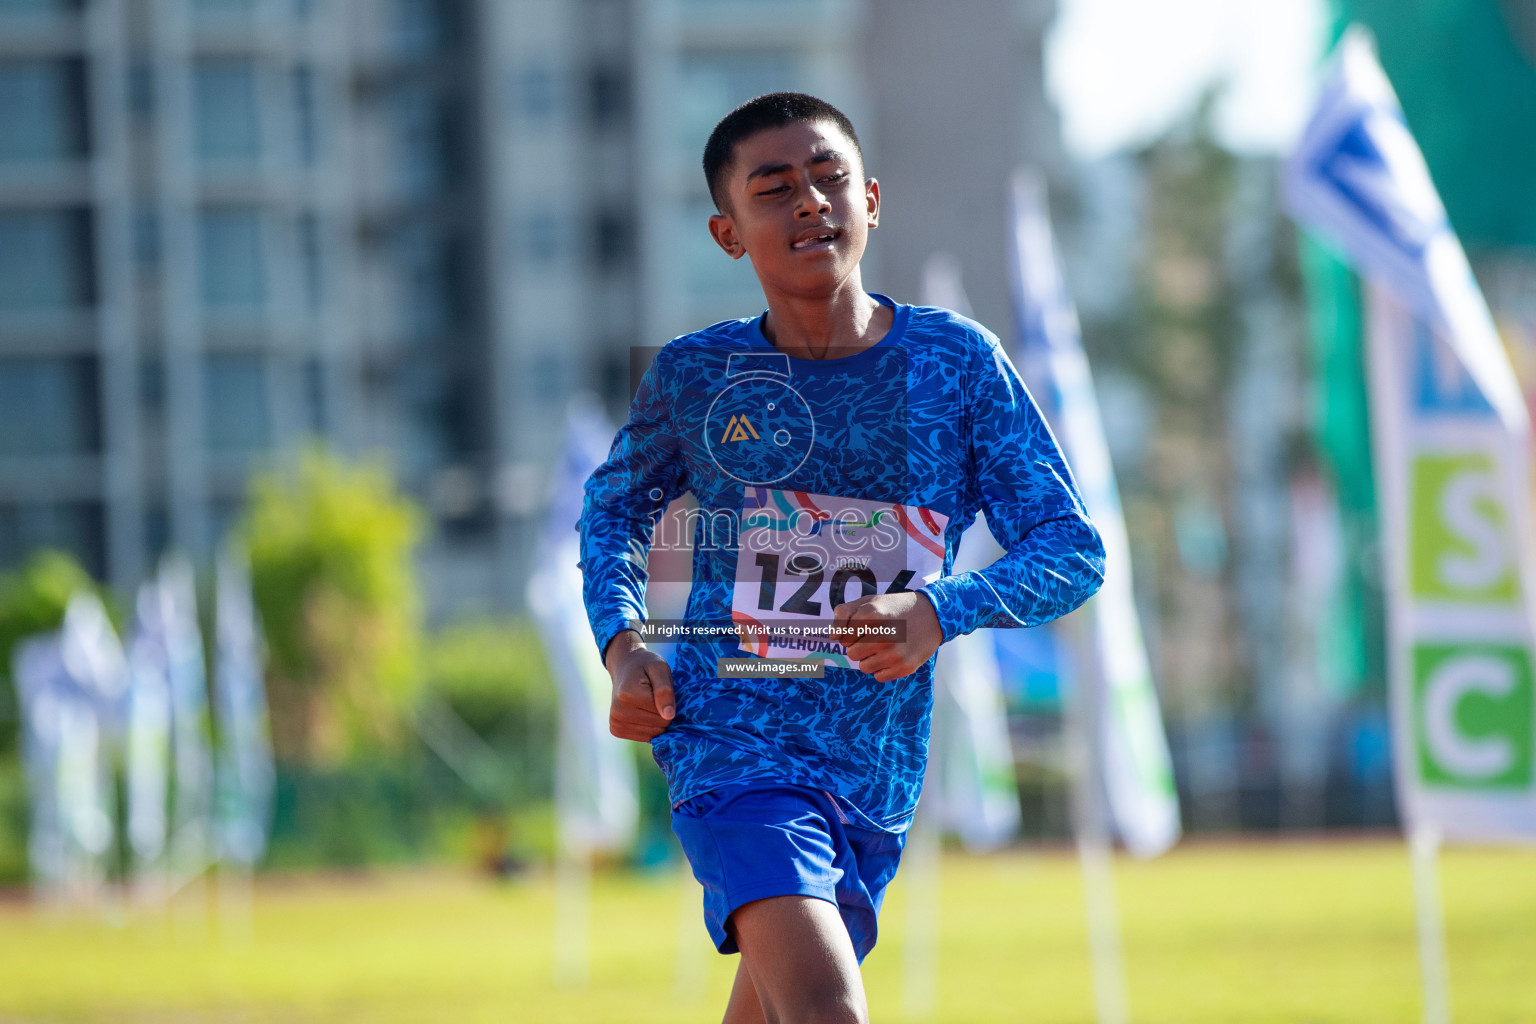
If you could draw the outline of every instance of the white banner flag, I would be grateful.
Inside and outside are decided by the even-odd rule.
[[[249,566],[243,550],[228,546],[217,561],[216,599],[217,669],[215,677],[215,705],[220,739],[217,762],[217,818],[219,856],[250,869],[259,861],[266,847],[271,816],[275,775],[263,674],[263,652],[251,587]]]
[[[1014,300],[1019,322],[1020,364],[1030,382],[1048,382],[1048,395],[1037,395],[1051,408],[1050,419],[1080,489],[1087,512],[1101,534],[1106,554],[1106,577],[1100,592],[1084,606],[1092,628],[1093,663],[1081,666],[1079,685],[1097,687],[1091,705],[1099,711],[1095,737],[1112,819],[1126,848],[1138,856],[1155,856],[1170,847],[1181,834],[1180,815],[1169,752],[1134,599],[1129,544],[1115,478],[1075,310],[1063,278],[1047,213],[1043,185],[1036,176],[1020,173],[1013,187]]]
[[[1406,825],[1436,827],[1450,838],[1536,837],[1536,689],[1533,685],[1533,571],[1529,421],[1512,368],[1390,85],[1366,37],[1353,29],[1342,41],[1313,116],[1285,171],[1286,201],[1293,216],[1339,245],[1368,283],[1368,331],[1373,442],[1383,513],[1389,613],[1389,666],[1398,803]]]
[[[564,452],[551,482],[549,510],[537,563],[528,583],[528,603],[536,620],[547,659],[559,685],[562,727],[557,762],[557,814],[563,840],[576,850],[621,850],[633,841],[638,821],[637,777],[630,744],[613,736],[607,728],[612,684],[592,639],[583,604],[578,535],[574,527],[580,515],[584,482],[604,459],[614,431],[593,403],[575,402],[568,413]]]
[[[94,593],[83,591],[73,595],[68,603],[62,628],[62,655],[71,676],[94,705],[103,733],[103,741],[115,751],[119,743],[126,716],[129,680],[126,658],[122,645],[101,601]]]
[[[933,721],[924,798],[938,800],[938,820],[945,830],[955,833],[968,849],[993,849],[1015,838],[1022,821],[994,631],[985,629],[957,637],[942,647],[936,665]],[[963,289],[959,262],[951,253],[935,253],[924,265],[921,301],[969,316],[970,306]],[[981,518],[964,532],[953,569],[955,573],[986,567],[1003,553]]]
[[[128,839],[134,855],[135,872],[142,875],[157,866],[166,846],[171,748],[171,701],[160,584],[155,580],[140,585],[136,602],[136,622],[128,650],[130,676],[125,745],[125,761]]]
[[[47,888],[67,891],[78,897],[89,897],[105,876],[106,858],[111,846],[114,817],[108,736],[116,705],[121,701],[126,675],[121,649],[97,597],[79,593],[70,601],[61,630],[32,637],[19,644],[13,658],[13,672],[22,711],[23,741],[32,806],[29,848],[33,878]]]
[[[120,640],[98,596],[88,591],[79,591],[69,599],[60,633],[61,656],[76,698],[72,714],[65,717],[62,741],[63,798],[75,818],[74,834],[82,854],[91,865],[94,876],[102,875],[116,825],[117,792],[113,780],[113,768],[121,743],[129,681],[126,659]]]

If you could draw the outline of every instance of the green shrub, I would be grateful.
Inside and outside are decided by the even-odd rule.
[[[317,445],[304,452],[294,472],[274,470],[252,478],[251,499],[240,530],[250,556],[253,590],[269,649],[268,687],[274,744],[279,759],[287,763],[333,765],[363,750],[388,749],[398,745],[402,715],[408,709],[417,679],[420,636],[419,594],[412,558],[422,519],[413,502],[398,493],[393,478],[380,463],[348,465]]]

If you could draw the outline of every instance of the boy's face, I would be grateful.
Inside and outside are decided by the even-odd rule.
[[[798,122],[758,132],[737,143],[727,177],[724,212],[710,217],[709,226],[713,238],[733,260],[747,254],[765,291],[805,297],[828,296],[855,272],[864,252],[869,230],[878,225],[879,185],[874,179],[864,180],[862,164],[851,141],[832,122]]]

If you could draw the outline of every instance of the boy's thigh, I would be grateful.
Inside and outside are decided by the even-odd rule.
[[[859,1022],[867,1021],[867,1005],[858,962],[849,933],[835,905],[824,900],[805,896],[779,896],[742,904],[731,917],[729,926],[761,1004],[769,1020],[795,1020],[808,1019]]]

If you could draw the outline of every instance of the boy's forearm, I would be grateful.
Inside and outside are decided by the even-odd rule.
[[[611,676],[615,674],[617,665],[628,655],[637,649],[646,647],[638,632],[632,629],[626,629],[618,632],[608,641],[604,654],[604,663]]]
[[[1103,581],[1104,555],[1098,533],[1086,519],[1075,514],[1038,524],[1022,541],[985,569],[942,578],[924,589],[935,608],[946,642],[982,627],[1019,627],[1039,625],[1071,612],[1097,592]]]

